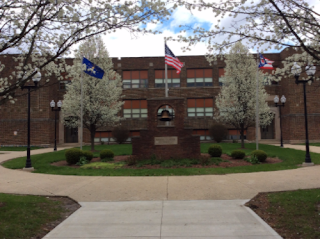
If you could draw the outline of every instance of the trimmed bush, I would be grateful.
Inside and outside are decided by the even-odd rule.
[[[208,154],[209,153],[211,157],[220,157],[222,153],[222,147],[219,145],[211,145],[208,150]]]
[[[86,158],[85,156],[81,156],[80,159],[76,164],[76,165],[81,166],[89,163],[89,162]]]
[[[253,155],[261,162],[265,162],[267,158],[267,156],[266,152],[265,152],[262,150],[255,150],[251,152],[251,155]]]
[[[117,126],[119,127],[115,127],[112,132],[113,137],[116,142],[120,144],[124,143],[129,138],[130,132],[126,127],[122,126]]]
[[[86,160],[90,162],[91,161],[93,157],[93,153],[90,151],[82,151],[82,156],[86,157]]]
[[[114,156],[114,155],[113,151],[112,151],[108,149],[104,149],[106,150],[102,150],[100,153],[100,159],[103,160],[108,161],[112,161],[112,160]]]
[[[132,166],[137,164],[137,160],[138,161],[136,156],[131,156],[133,155],[129,156],[126,161],[126,162],[128,166]]]
[[[244,159],[245,155],[245,152],[241,150],[233,150],[231,153],[231,157],[235,159]]]
[[[67,149],[65,152],[65,157],[68,164],[71,165],[78,163],[79,159],[80,161],[80,157],[81,157],[83,152],[79,149],[75,148],[70,148],[72,149]]]
[[[218,124],[211,125],[209,129],[209,133],[210,137],[218,143],[225,139],[227,139],[226,138],[228,134],[228,129],[222,124],[216,123]]]

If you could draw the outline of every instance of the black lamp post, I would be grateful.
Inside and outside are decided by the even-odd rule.
[[[280,127],[281,143],[281,147],[283,147],[283,141],[282,132],[281,117],[281,107],[284,107],[284,105],[286,101],[286,99],[284,95],[283,95],[280,100],[281,102],[281,104],[277,104],[279,103],[279,97],[277,96],[275,96],[274,101],[276,107],[279,107],[280,123]]]
[[[309,149],[308,129],[307,111],[306,98],[306,83],[310,81],[313,81],[313,77],[315,73],[316,69],[317,68],[313,65],[309,65],[305,67],[307,75],[311,78],[304,80],[299,80],[299,79],[301,72],[301,67],[295,62],[292,68],[291,69],[292,74],[294,74],[295,78],[295,83],[298,84],[302,83],[303,84],[304,94],[304,109],[305,121],[306,141],[306,151],[305,162],[302,164],[305,166],[314,165],[311,160]]]
[[[39,72],[37,72],[35,76],[32,79],[34,83],[34,86],[22,86],[21,88],[22,90],[27,89],[28,89],[28,121],[27,144],[27,156],[26,165],[24,169],[29,170],[33,170],[32,163],[31,165],[30,150],[30,93],[31,89],[33,89],[37,88],[39,82],[41,78],[41,73]]]
[[[61,110],[62,103],[60,99],[57,103],[57,107],[59,108],[55,109],[54,110],[55,106],[55,103],[53,99],[50,103],[50,107],[52,108],[52,111],[55,111],[55,138],[54,151],[57,151],[56,138],[56,126],[57,116],[57,112]]]

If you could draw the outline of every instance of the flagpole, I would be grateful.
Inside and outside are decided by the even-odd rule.
[[[258,95],[259,85],[258,73],[259,69],[259,47],[257,50],[257,65],[256,82],[256,150],[260,149],[259,148],[258,132],[259,126],[259,93]]]
[[[168,97],[168,89],[167,74],[167,64],[165,64],[165,97]],[[166,46],[166,38],[164,38],[165,44]]]
[[[82,65],[83,57],[81,53],[82,58],[81,65],[81,114],[80,112],[81,117],[80,134],[80,148],[82,151],[83,137],[83,71],[82,67],[83,69],[83,63]]]

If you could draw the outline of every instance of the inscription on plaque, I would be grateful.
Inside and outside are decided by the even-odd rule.
[[[178,143],[178,138],[177,136],[174,136],[170,137],[154,137],[155,141],[155,145],[177,145]]]

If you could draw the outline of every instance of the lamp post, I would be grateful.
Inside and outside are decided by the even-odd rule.
[[[53,99],[50,103],[50,108],[51,106],[52,111],[55,111],[55,138],[54,151],[57,151],[56,140],[57,142],[56,137],[56,126],[57,116],[57,112],[61,110],[62,103],[60,99],[57,103],[57,107],[59,108],[55,109],[54,110],[55,106],[55,103]]]
[[[306,98],[306,83],[309,81],[313,81],[313,77],[315,73],[316,69],[317,68],[313,65],[309,65],[305,68],[307,75],[311,78],[304,80],[299,80],[299,79],[301,72],[301,67],[295,62],[292,68],[291,69],[292,74],[294,74],[295,78],[295,83],[298,84],[302,83],[303,84],[304,94],[304,109],[305,121],[306,147],[306,151],[305,162],[302,164],[305,166],[310,166],[314,165],[311,160],[309,149],[308,129],[307,111]]]
[[[276,95],[274,99],[275,106],[278,107],[279,107],[280,123],[280,129],[281,141],[280,139],[281,143],[281,147],[283,147],[283,141],[282,132],[281,117],[281,107],[284,107],[284,105],[286,101],[286,99],[284,95],[282,96],[280,100],[281,102],[281,104],[277,104],[279,103],[279,97]]]
[[[41,78],[41,73],[39,72],[38,71],[32,79],[34,83],[34,86],[22,86],[21,88],[22,90],[27,89],[28,89],[28,124],[27,129],[28,127],[27,136],[27,156],[26,165],[24,169],[25,170],[33,170],[32,163],[31,165],[30,150],[30,93],[31,89],[33,89],[37,88],[39,82]]]

